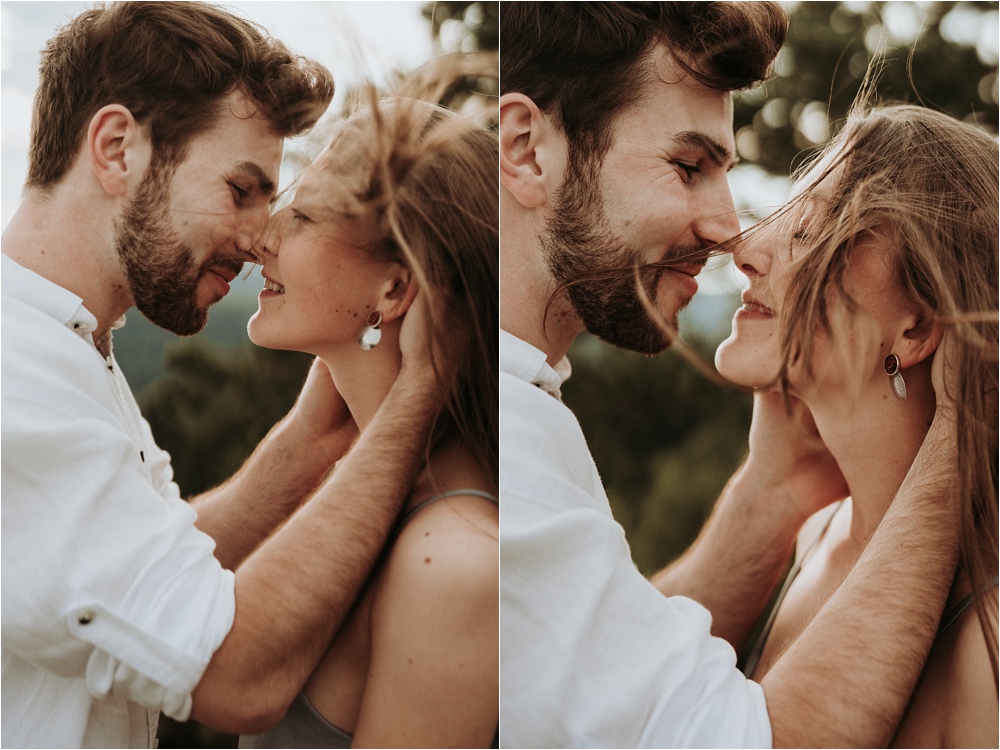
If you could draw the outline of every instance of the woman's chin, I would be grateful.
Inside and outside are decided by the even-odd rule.
[[[745,346],[733,334],[719,345],[715,355],[715,365],[720,375],[733,384],[753,388],[762,388],[772,385],[778,377],[778,368],[771,362],[765,361],[758,348]]]
[[[248,321],[247,328],[247,332],[249,340],[256,345],[264,348],[279,349],[285,348],[279,341],[275,341],[273,336],[269,335],[266,324],[265,326],[259,318],[259,312]]]

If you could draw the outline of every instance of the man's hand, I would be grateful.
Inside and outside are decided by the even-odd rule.
[[[760,390],[755,392],[753,415],[749,438],[750,454],[741,472],[767,495],[777,494],[783,502],[797,509],[803,521],[824,507],[847,496],[849,491],[840,469],[819,435],[811,414],[803,402],[792,395],[786,396],[778,390]]]
[[[468,343],[464,325],[451,325],[452,309],[439,291],[433,296],[419,290],[403,320],[399,342],[402,355],[402,371],[409,377],[411,373],[425,376],[437,373],[437,380],[444,386],[451,375],[457,370],[457,366],[465,352]],[[447,332],[444,336],[434,336],[434,330]]]
[[[302,390],[288,417],[288,424],[297,430],[299,439],[312,448],[321,448],[327,456],[327,463],[332,464],[344,454],[358,435],[358,427],[343,398],[337,389],[327,366],[319,357],[313,362]]]

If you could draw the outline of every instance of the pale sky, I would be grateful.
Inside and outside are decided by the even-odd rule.
[[[292,52],[319,60],[334,73],[338,93],[332,108],[339,109],[343,95],[353,83],[366,77],[381,81],[389,70],[415,68],[434,54],[429,23],[420,15],[424,3],[419,0],[399,2],[336,2],[277,0],[216,3],[261,24],[288,45]],[[41,49],[58,28],[93,3],[4,0],[0,5],[0,170],[0,224],[5,227],[17,206],[26,171],[31,104],[37,82],[37,69]]]

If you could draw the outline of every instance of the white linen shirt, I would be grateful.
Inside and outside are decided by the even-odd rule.
[[[179,497],[167,454],[158,448],[113,357],[102,358],[91,336],[98,323],[79,297],[2,256],[2,565],[2,746],[7,747],[151,747],[159,710],[184,721],[191,710],[191,693],[232,624],[235,611],[234,576],[213,557],[214,540],[194,528],[195,511]]]
[[[710,636],[711,613],[689,598],[663,596],[633,565],[622,527],[613,519],[603,486],[576,417],[559,399],[558,390],[569,371],[568,360],[550,368],[543,352],[504,331],[500,331],[500,613],[500,747],[771,747],[771,731],[762,689],[736,670],[736,653],[726,641]]]

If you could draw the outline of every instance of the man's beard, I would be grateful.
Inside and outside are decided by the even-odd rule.
[[[214,256],[199,266],[195,263],[193,249],[181,241],[172,227],[166,207],[169,203],[169,185],[171,170],[151,165],[135,196],[115,223],[115,245],[133,299],[138,310],[151,322],[177,335],[186,336],[199,332],[207,324],[208,310],[198,307],[198,289],[200,280],[208,265],[227,265],[238,270],[243,266],[241,261]]]
[[[541,238],[541,247],[549,271],[590,333],[615,346],[647,354],[659,353],[669,347],[673,340],[660,323],[652,319],[638,293],[637,278],[651,304],[655,306],[659,279],[665,268],[643,268],[645,262],[638,251],[613,234],[604,211],[602,195],[597,187],[596,165],[590,165],[589,174],[582,174],[571,166],[565,181],[561,187]],[[666,322],[676,330],[676,318]]]

